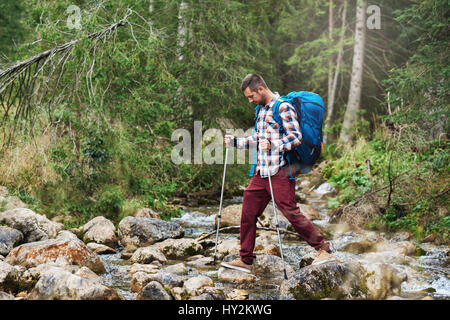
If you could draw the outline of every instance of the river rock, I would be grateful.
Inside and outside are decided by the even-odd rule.
[[[294,273],[294,269],[287,263],[283,265],[283,260],[279,257],[274,255],[268,254],[263,254],[261,255],[257,255],[257,257],[254,261],[253,266],[253,273],[256,275],[265,276],[269,275],[272,276],[276,273],[283,273],[284,265],[286,266],[286,271],[288,275]]]
[[[374,248],[374,243],[372,243],[368,238],[362,239],[364,240],[353,242],[348,243],[340,250],[352,253],[359,254],[372,251]]]
[[[190,296],[195,296],[205,293],[201,290],[205,287],[215,287],[214,283],[211,278],[210,278],[206,276],[199,275],[201,276],[192,277],[185,281],[183,287]]]
[[[19,230],[5,226],[0,226],[0,254],[5,256],[16,246],[20,244],[23,239],[23,235]]]
[[[116,253],[116,250],[108,246],[94,242],[90,242],[86,244],[88,248],[97,254],[112,254]]]
[[[23,244],[13,249],[8,255],[5,260],[8,264],[25,266],[27,268],[31,268],[44,263],[53,262],[59,265],[72,265],[85,266],[97,273],[103,273],[106,271],[103,264],[96,254],[92,251],[80,240],[74,235],[68,231],[61,231],[56,239],[51,239]]]
[[[226,255],[233,254],[238,254],[240,249],[240,241],[236,239],[228,239],[224,240],[219,240],[219,244],[218,242],[217,247],[216,255],[219,260],[226,256]],[[207,252],[212,255],[214,254],[214,248],[210,248]]]
[[[88,268],[84,266],[82,266],[79,270],[74,273],[76,275],[85,279],[102,283],[102,278],[98,275]]]
[[[131,262],[145,264],[151,263],[153,261],[158,261],[162,263],[166,263],[167,262],[167,258],[166,257],[159,249],[152,246],[148,246],[146,247],[141,247],[136,250],[133,254],[130,259]]]
[[[233,290],[227,293],[226,292],[225,298],[228,300],[248,300],[249,296],[249,294],[247,290],[241,289],[233,289]]]
[[[167,272],[169,273],[172,273],[180,275],[186,275],[188,274],[188,270],[185,264],[186,263],[181,262],[181,263],[174,264],[166,267],[161,270]]]
[[[0,292],[0,300],[15,300],[15,297],[12,295],[8,293],[1,291]]]
[[[299,261],[298,266],[299,264],[299,268],[302,268],[312,264],[312,263],[317,256],[318,255],[316,251],[315,250],[310,252],[309,252],[302,256]]]
[[[272,243],[271,244],[271,240],[276,233],[272,232],[264,231],[259,233],[255,240],[255,246],[254,250],[256,254],[270,254],[274,255],[281,256],[280,250],[278,246]]]
[[[182,259],[199,254],[203,251],[203,247],[199,243],[193,239],[184,238],[182,239],[167,239],[161,242],[159,242],[151,247],[161,250],[167,258],[178,260]]]
[[[122,298],[114,289],[107,287],[96,281],[89,280],[79,276],[60,268],[52,268],[43,273],[33,289],[27,297],[28,300],[121,300]]]
[[[242,209],[242,204],[232,204],[222,209],[221,214],[220,227],[235,226],[236,226],[240,225]],[[217,224],[217,216],[216,218],[216,226]]]
[[[115,228],[114,224],[103,216],[97,216],[86,223],[83,227],[83,239],[85,243],[94,242],[108,246],[115,249],[118,245],[118,241],[117,237],[115,233]]]
[[[153,264],[143,264],[135,263],[130,267],[129,272],[131,274],[133,274],[137,272],[151,273],[155,273],[159,272],[159,268],[157,265]]]
[[[256,281],[257,277],[253,274],[237,270],[221,267],[220,267],[218,271],[218,276],[219,280],[223,282],[227,282],[240,285],[239,284],[247,286],[252,283]]]
[[[159,282],[155,281],[152,281],[146,285],[145,286],[139,293],[136,299],[139,300],[173,300],[173,298],[168,294],[164,288]]]
[[[283,281],[280,287],[280,294],[283,299],[309,300],[325,298],[347,298],[364,297],[365,293],[363,289],[361,277],[363,270],[361,265],[357,262],[345,263],[341,263],[333,261],[329,261],[321,264],[314,264],[303,268],[290,275],[287,280]]]
[[[212,257],[205,257],[201,255],[200,257],[197,257],[197,259],[191,260],[186,263],[189,266],[201,269],[202,268],[206,269],[207,268],[214,263],[214,258]]]
[[[0,223],[4,224],[10,227],[21,231],[24,237],[24,242],[32,242],[56,237],[59,231],[64,230],[64,226],[60,223],[53,222],[42,215],[38,214],[27,208],[18,208],[9,210],[0,213]]]
[[[393,295],[396,296],[400,295],[401,291],[401,283],[407,279],[407,275],[404,273],[399,272],[399,271],[390,265],[382,263],[376,264],[368,264],[364,266],[366,273],[366,285],[370,299],[384,299],[389,296]]]
[[[182,287],[185,280],[185,276],[179,275],[165,271],[161,270],[155,273],[148,273],[140,271],[135,273],[131,276],[130,288],[132,292],[137,292],[141,291],[143,287],[152,281],[156,281],[162,284],[166,288],[170,289],[174,287]]]
[[[120,242],[123,246],[134,245],[138,247],[143,246],[148,246],[160,241],[170,238],[180,238],[184,236],[184,229],[174,222],[169,222],[153,218],[139,218],[128,216],[120,221],[118,228],[118,234]]]
[[[134,217],[153,218],[157,219],[161,219],[160,216],[160,214],[156,212],[149,208],[139,208],[133,215]]]
[[[19,284],[18,282],[19,276],[19,272],[11,265],[5,262],[1,261],[0,262],[0,291],[13,292],[17,290]]]

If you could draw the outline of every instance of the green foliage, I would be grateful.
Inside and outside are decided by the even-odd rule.
[[[0,3],[0,53],[4,54],[0,56],[0,62],[5,59],[8,55],[14,55],[18,46],[24,38],[26,30],[23,24],[23,20],[24,5],[22,1],[14,0],[2,0]]]
[[[63,215],[66,226],[78,226],[100,213],[116,221],[142,207],[151,207],[168,219],[181,213],[180,209],[168,205],[170,198],[204,190],[220,191],[223,165],[173,164],[170,157],[174,144],[170,137],[176,128],[184,128],[192,132],[193,121],[203,121],[204,130],[218,126],[219,119],[227,118],[238,128],[252,127],[254,112],[240,91],[240,80],[249,72],[261,73],[271,88],[282,93],[294,90],[313,90],[326,97],[328,59],[336,57],[340,6],[336,1],[334,38],[330,41],[327,31],[329,1],[292,0],[216,1],[185,1],[189,6],[180,12],[181,0],[154,1],[150,12],[148,1],[123,0],[102,2],[62,0],[29,0],[25,8],[24,2],[7,0],[0,3],[0,51],[13,61],[21,61],[61,44],[78,40],[64,66],[64,73],[54,79],[43,73],[38,80],[49,80],[39,89],[48,88],[34,115],[34,127],[28,127],[14,150],[18,154],[27,150],[28,162],[11,165],[15,157],[1,154],[0,181],[15,190],[23,201],[49,216]],[[449,158],[448,143],[443,133],[448,132],[448,4],[441,0],[428,0],[412,3],[391,3],[383,0],[383,30],[370,34],[362,101],[365,108],[356,127],[359,136],[367,137],[352,149],[328,143],[326,156],[330,161],[324,169],[324,175],[341,192],[329,201],[329,207],[335,208],[389,182],[389,178],[420,165],[411,182],[395,189],[389,207],[376,223],[392,229],[407,228],[418,234],[432,232],[448,235],[449,219],[441,212],[448,199],[443,193],[448,186]],[[248,165],[234,165],[227,171],[226,196],[240,193],[239,186],[248,182]],[[347,92],[348,68],[352,59],[347,31],[344,58],[339,83],[337,105],[344,106]],[[67,7],[72,4],[79,6],[82,14],[81,30],[67,28]],[[132,10],[126,24],[96,40],[86,37],[122,19],[127,13]],[[388,102],[394,114],[382,118],[387,128],[376,128],[370,119],[381,110],[385,110]],[[354,5],[349,3],[348,30],[353,28]],[[379,98],[387,91],[391,98],[380,105]],[[338,121],[329,131],[336,133],[341,129]],[[428,182],[429,191],[423,187],[417,175]],[[382,89],[377,81],[387,77]],[[54,103],[53,94],[63,97]],[[34,149],[24,147],[27,143],[36,145]],[[187,33],[179,32],[182,22]],[[398,68],[413,54],[407,65]],[[10,45],[14,37],[17,47]],[[391,12],[399,18],[392,20]],[[411,38],[418,39],[410,46]]]
[[[109,218],[115,218],[119,213],[123,203],[124,202],[122,190],[117,186],[105,186],[99,191],[98,198],[97,202],[95,204],[94,209]]]

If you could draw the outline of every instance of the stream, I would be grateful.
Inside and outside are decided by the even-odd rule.
[[[360,230],[351,230],[340,224],[329,223],[329,210],[327,204],[327,198],[323,199],[322,194],[312,192],[308,196],[308,204],[319,212],[320,220],[312,220],[313,224],[325,229],[332,235],[328,238],[334,251],[334,255],[341,261],[357,261],[363,264],[380,263],[387,263],[406,275],[408,279],[401,284],[401,293],[396,299],[421,299],[428,296],[436,300],[450,300],[450,268],[449,247],[427,243],[416,243],[414,239],[406,240],[413,243],[424,253],[419,256],[414,255],[399,259],[399,254],[393,250],[406,241],[404,233],[388,233]],[[209,205],[194,207],[185,207],[181,216],[170,220],[180,224],[185,229],[185,238],[196,238],[202,234],[215,230],[215,217],[218,211],[218,205]],[[104,284],[114,288],[127,300],[135,300],[138,293],[130,292],[130,277],[129,270],[132,264],[126,260],[121,259],[121,247],[116,254],[98,255],[105,265],[107,271],[103,276]],[[279,288],[283,278],[271,277],[266,279],[261,278],[245,290],[249,292],[249,300],[279,300]],[[300,269],[299,264],[301,257],[313,250],[306,242],[298,240],[282,239],[285,261],[296,270]],[[339,250],[349,243],[363,239],[367,237],[377,237],[386,249],[357,254]],[[216,288],[233,288],[233,284],[220,282],[217,276],[220,265],[198,268],[189,266],[187,277],[202,275],[210,277],[214,281]],[[235,197],[231,199],[224,199],[223,207],[233,204],[238,204],[242,202],[242,197]],[[237,239],[238,233],[219,233],[219,240],[230,239]],[[168,265],[183,262],[169,260]],[[278,240],[274,235],[272,242],[277,245]],[[214,240],[214,235],[209,238]]]

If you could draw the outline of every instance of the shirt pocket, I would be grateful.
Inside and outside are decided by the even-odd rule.
[[[278,123],[276,122],[272,116],[267,116],[264,121],[264,125],[266,126],[267,130],[269,133],[274,132],[278,132],[280,127]]]

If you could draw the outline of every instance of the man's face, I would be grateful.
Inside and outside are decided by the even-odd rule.
[[[264,104],[265,102],[264,88],[262,87],[258,87],[257,91],[250,91],[252,90],[248,87],[243,91],[244,95],[248,98],[249,103],[253,103],[257,105],[260,104]]]

